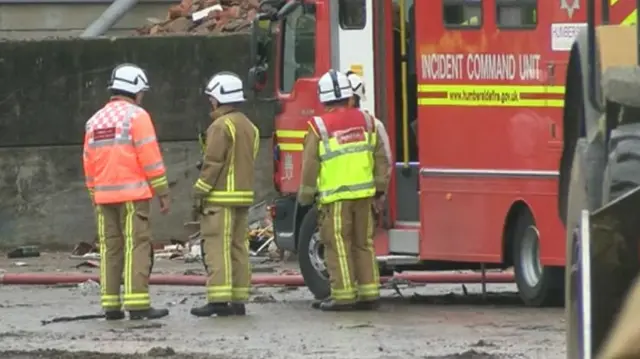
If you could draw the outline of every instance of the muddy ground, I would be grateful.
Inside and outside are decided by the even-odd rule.
[[[130,358],[215,359],[431,359],[564,358],[564,322],[562,308],[535,309],[523,307],[516,298],[514,285],[489,285],[490,296],[484,301],[479,294],[480,285],[466,285],[467,296],[460,285],[401,286],[401,297],[392,289],[385,289],[382,308],[376,313],[322,313],[310,309],[311,295],[303,289],[254,287],[248,317],[196,319],[188,314],[190,307],[204,302],[202,287],[153,287],[152,292],[155,306],[169,306],[172,314],[164,320],[139,322],[108,322],[98,319],[42,325],[42,321],[57,317],[99,313],[98,287],[94,282],[79,285],[43,287],[0,286],[0,358],[101,359]],[[66,254],[48,254],[40,258],[14,260],[0,259],[0,272],[67,272],[74,271],[97,272],[94,268],[73,268],[82,261],[68,259]],[[197,273],[203,270],[199,264],[186,264],[179,260],[159,260],[154,269],[156,273]],[[264,263],[256,266],[259,271],[277,273],[295,268],[294,264]]]

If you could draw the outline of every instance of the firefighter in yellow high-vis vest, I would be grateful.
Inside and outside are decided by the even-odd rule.
[[[319,98],[327,113],[320,117],[312,117],[304,146],[301,185],[297,200],[303,205],[311,205],[315,200],[319,208],[320,238],[325,247],[325,256],[331,284],[331,297],[316,303],[315,307],[325,311],[334,311],[360,309],[364,310],[377,308],[379,296],[379,276],[373,243],[374,220],[371,212],[372,201],[384,195],[388,184],[390,164],[385,153],[384,145],[371,118],[358,109],[348,106],[353,92],[347,76],[332,69],[320,78],[318,85]]]

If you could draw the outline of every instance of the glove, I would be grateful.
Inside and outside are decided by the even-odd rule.
[[[381,191],[377,191],[374,196],[374,198],[378,199],[382,197],[384,194],[385,193]]]

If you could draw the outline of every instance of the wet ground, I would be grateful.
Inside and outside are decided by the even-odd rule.
[[[190,307],[204,302],[203,289],[196,287],[153,287],[152,292],[155,305],[170,307],[171,315],[164,320],[137,322],[108,322],[98,319],[42,325],[42,321],[58,317],[99,313],[98,289],[94,282],[74,286],[38,287],[0,286],[0,357],[24,359],[41,358],[80,359],[153,358],[192,359],[216,358],[221,359],[413,359],[564,358],[564,324],[562,308],[531,309],[519,304],[512,285],[489,285],[490,296],[485,301],[478,295],[479,285],[466,285],[466,296],[461,285],[401,286],[402,297],[390,289],[385,289],[382,308],[376,313],[323,313],[310,309],[311,295],[304,289],[254,287],[248,317],[196,319],[188,314]],[[70,271],[80,261],[71,261],[62,256],[49,255],[39,259],[7,261],[0,259],[0,271]],[[197,264],[185,265],[182,261],[158,261],[155,272],[170,273],[202,270]],[[262,264],[259,270],[279,272],[292,266]],[[26,262],[24,266],[15,266],[18,261]],[[93,272],[97,269],[82,269]]]

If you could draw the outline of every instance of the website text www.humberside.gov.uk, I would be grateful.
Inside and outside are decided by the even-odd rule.
[[[521,100],[518,92],[513,90],[498,91],[491,89],[486,89],[484,90],[472,90],[450,91],[447,94],[448,99],[454,101],[458,101],[482,103],[499,103],[503,104],[517,102]]]

